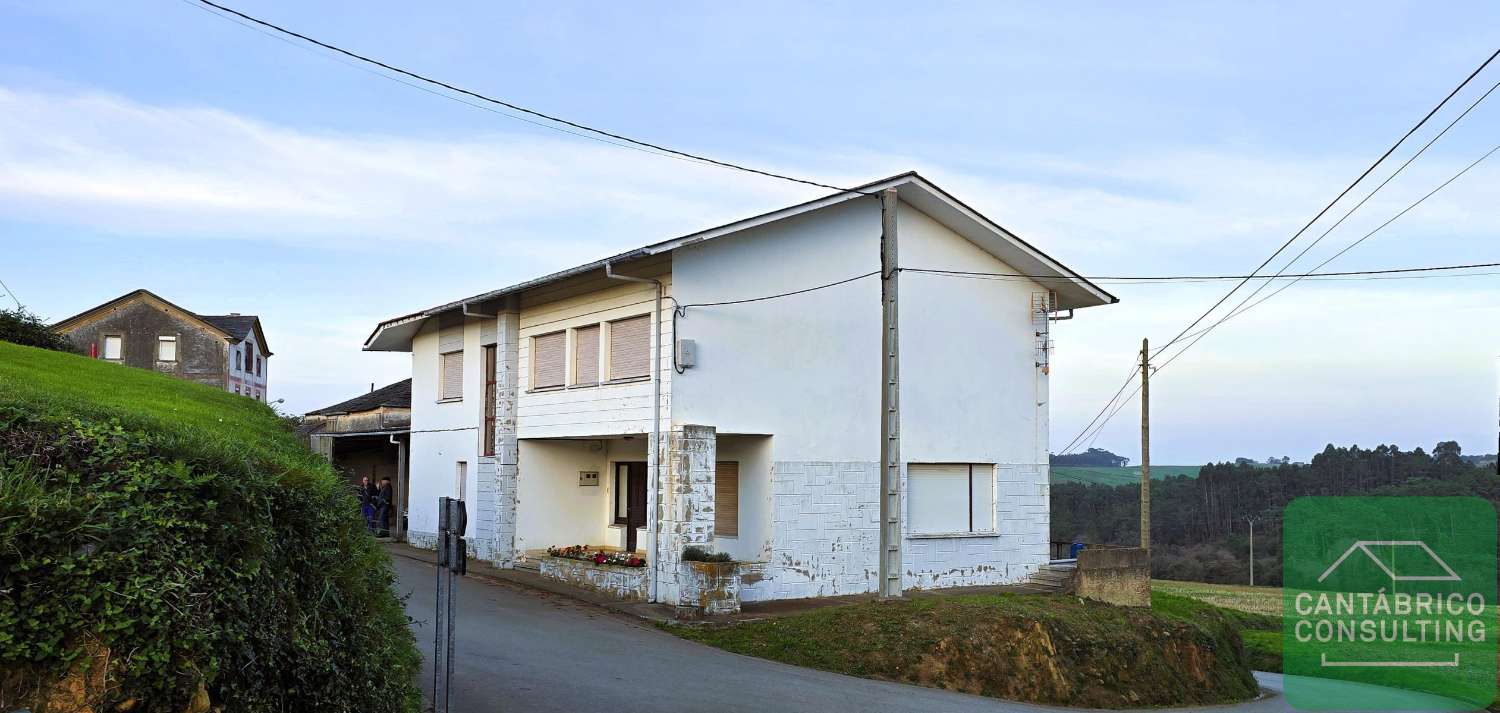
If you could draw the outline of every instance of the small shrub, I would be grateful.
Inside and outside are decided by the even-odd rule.
[[[37,347],[57,351],[75,352],[73,344],[65,337],[53,331],[37,316],[18,306],[15,310],[0,309],[0,340],[23,345]]]
[[[685,548],[682,555],[682,561],[717,562],[730,562],[734,561],[729,553],[721,552],[715,553],[707,550],[701,546],[693,545]]]

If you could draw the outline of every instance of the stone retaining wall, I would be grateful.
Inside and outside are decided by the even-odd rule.
[[[649,594],[648,570],[644,567],[629,567],[614,565],[604,565],[573,559],[547,556],[539,558],[539,570],[542,577],[567,584],[582,589],[602,593],[624,601],[647,601]]]
[[[1149,578],[1149,552],[1140,548],[1086,548],[1078,552],[1077,565],[1071,589],[1078,596],[1123,606],[1149,607],[1151,594]]]

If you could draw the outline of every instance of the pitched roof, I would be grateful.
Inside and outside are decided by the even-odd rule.
[[[889,188],[897,188],[900,198],[1007,263],[1027,274],[1051,274],[1060,279],[1050,285],[1059,296],[1059,307],[1063,309],[1115,303],[1117,298],[1042,252],[915,172],[910,171],[817,199],[657,243],[507,287],[387,320],[378,324],[367,339],[363,349],[373,351],[407,351],[412,337],[426,319],[445,313],[464,310],[471,304],[486,302],[603,268],[608,265],[670,252],[681,246],[720,237],[846,202]]]
[[[156,302],[161,307],[178,313],[188,320],[193,321],[233,342],[243,341],[253,328],[262,351],[267,357],[272,354],[267,345],[258,317],[251,315],[233,315],[211,316],[200,315],[177,305],[142,287],[52,324],[50,328],[55,331],[68,329],[86,321],[108,309],[135,299],[144,299]]]
[[[362,412],[383,407],[410,408],[412,379],[408,378],[328,407],[308,412],[307,415],[331,415]]]

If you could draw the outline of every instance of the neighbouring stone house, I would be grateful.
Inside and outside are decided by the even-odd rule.
[[[877,592],[879,570],[883,331],[881,191],[893,190],[898,259],[889,275],[898,289],[899,409],[892,415],[899,452],[899,584],[907,589],[996,584],[1026,579],[1049,561],[1048,422],[1050,323],[1063,312],[1117,301],[1112,296],[913,172],[382,322],[364,344],[367,350],[410,352],[412,361],[409,539],[433,546],[439,496],[460,497],[469,504],[469,542],[477,556],[503,567],[534,566],[550,546],[581,544],[639,555],[648,562],[635,579],[554,566],[572,581],[610,580],[619,594],[708,611],[732,610],[739,602]],[[731,554],[738,563],[730,572],[681,561],[689,545]],[[704,604],[730,593],[732,604]]]
[[[233,313],[222,315],[201,315],[182,308],[145,289],[138,289],[56,323],[50,328],[68,338],[80,352],[99,359],[155,371],[223,389],[264,402],[268,400],[269,361],[271,354],[258,316]]]

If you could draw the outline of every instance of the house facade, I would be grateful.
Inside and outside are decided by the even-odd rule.
[[[1111,303],[1115,299],[916,174],[903,174],[861,188],[653,245],[532,281],[383,322],[372,332],[365,349],[412,353],[409,540],[432,545],[438,497],[462,497],[470,505],[469,543],[479,557],[507,567],[536,558],[548,547],[582,544],[632,550],[646,555],[651,600],[678,605],[688,596],[681,553],[690,544],[731,554],[739,563],[739,597],[750,601],[876,592],[879,542],[882,356],[881,202],[870,194],[896,189],[899,244],[899,424],[903,588],[925,588],[1005,583],[1024,579],[1049,560],[1047,424],[1049,324],[1060,311]]]
[[[271,352],[257,316],[234,313],[226,315],[199,315],[176,305],[147,290],[139,289],[51,325],[53,330],[67,337],[80,352],[108,361],[156,371],[240,394],[263,402],[268,400],[269,362]]]

